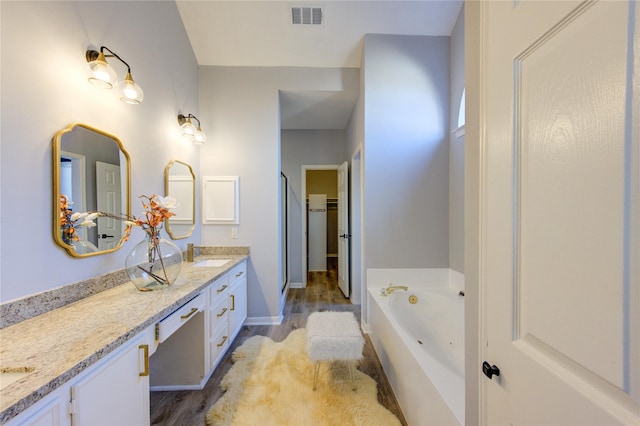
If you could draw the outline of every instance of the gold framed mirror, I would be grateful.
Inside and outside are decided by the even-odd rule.
[[[165,168],[165,196],[172,196],[176,198],[178,205],[172,212],[176,214],[165,221],[166,230],[170,237],[175,240],[187,238],[192,235],[195,225],[195,202],[196,198],[195,181],[195,175],[191,166],[184,162],[177,160],[172,160]]]
[[[130,157],[119,138],[106,132],[85,124],[73,123],[55,134],[52,145],[53,195],[53,233],[54,241],[74,257],[87,257],[117,251],[122,245],[125,225],[124,221],[109,217],[98,217],[94,222],[96,226],[88,227],[69,220],[73,213],[102,211],[119,217],[123,214],[130,216]]]

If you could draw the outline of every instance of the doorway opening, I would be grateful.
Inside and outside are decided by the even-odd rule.
[[[306,195],[305,199],[306,209],[307,235],[306,241],[307,251],[307,272],[320,272],[328,270],[329,260],[337,259],[337,212],[338,208],[337,187],[337,170],[306,170]]]
[[[329,279],[334,276],[345,297],[349,298],[348,275],[348,251],[344,252],[344,245],[348,227],[341,218],[345,217],[348,210],[348,193],[340,189],[346,186],[346,172],[347,162],[342,165],[324,165],[302,166],[302,199],[305,205],[302,215],[303,256],[302,254],[303,287],[306,287],[309,275],[317,273],[326,274]]]

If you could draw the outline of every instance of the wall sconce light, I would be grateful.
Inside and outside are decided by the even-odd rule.
[[[206,141],[206,134],[202,131],[199,119],[191,114],[186,115],[180,114],[178,116],[178,123],[180,124],[182,131],[182,136],[188,140],[196,144],[204,144]],[[198,124],[197,128],[191,121],[191,119],[195,119]]]
[[[102,88],[109,89],[115,88],[121,101],[131,104],[140,104],[144,95],[142,89],[133,80],[130,67],[122,58],[105,46],[101,46],[100,51],[90,50],[86,50],[86,59],[88,63],[88,81],[97,86]],[[127,67],[127,74],[123,81],[117,82],[117,74],[110,65],[106,61],[106,57],[115,57]],[[105,49],[109,54],[105,55]]]

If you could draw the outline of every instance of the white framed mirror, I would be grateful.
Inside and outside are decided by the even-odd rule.
[[[176,198],[178,205],[172,212],[176,214],[165,221],[166,230],[169,236],[174,240],[187,238],[192,235],[195,225],[195,202],[196,198],[195,183],[195,175],[191,166],[184,162],[177,160],[173,160],[165,167],[165,196],[172,196]]]
[[[68,217],[72,213],[101,211],[119,217],[123,214],[130,215],[130,157],[119,138],[113,135],[85,124],[75,123],[57,132],[53,139],[52,151],[53,189],[53,233],[54,241],[74,257],[86,257],[117,251],[122,245],[125,225],[123,220],[107,217],[96,218],[96,227],[87,227],[74,224],[70,232]]]

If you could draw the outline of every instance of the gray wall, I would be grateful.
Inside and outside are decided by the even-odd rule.
[[[365,234],[366,268],[414,268],[449,267],[449,245],[448,150],[449,120],[449,37],[367,35],[365,39],[363,67],[364,87]]]
[[[302,165],[338,165],[347,160],[346,147],[346,134],[344,130],[283,130],[281,134],[281,161],[282,171],[287,175],[292,191],[290,202],[290,283],[301,283],[303,279],[302,264],[303,233],[302,228],[302,216],[305,203],[302,199]]]
[[[357,87],[359,79],[359,69],[334,69],[278,67],[215,67],[205,66],[200,68],[200,105],[202,126],[208,136],[208,142],[201,150],[200,164],[202,176],[231,175],[240,177],[240,222],[238,239],[231,239],[229,225],[206,225],[202,227],[202,243],[209,245],[250,245],[250,261],[248,269],[248,315],[259,321],[275,321],[280,313],[280,225],[280,147],[279,90],[344,90]]]
[[[138,195],[164,194],[163,171],[169,160],[179,159],[192,165],[198,175],[199,147],[181,144],[177,116],[180,111],[198,114],[198,66],[176,6],[174,2],[25,2],[4,2],[0,4],[1,66],[0,168],[1,172],[0,213],[0,301],[7,301],[75,282],[123,268],[127,253],[143,235],[142,230],[134,230],[130,241],[118,252],[82,259],[73,258],[54,243],[52,232],[52,162],[51,139],[57,131],[74,122],[82,122],[119,137],[131,157],[132,213],[139,214],[142,209]],[[116,52],[131,65],[133,77],[146,93],[141,105],[128,105],[120,102],[112,92],[99,89],[86,82],[85,49],[105,45]],[[191,238],[175,241],[183,250],[189,242],[199,242],[200,231],[198,226]],[[125,77],[126,67],[114,60],[112,65],[121,79]]]
[[[449,169],[449,267],[464,274],[464,148],[465,136],[450,135]],[[458,126],[458,121],[460,101],[464,88],[464,10],[462,10],[458,18],[451,36],[451,99],[450,130],[455,130]]]
[[[364,84],[364,68],[360,67],[360,87],[359,96],[346,130],[347,138],[347,152],[350,157],[353,156],[360,147],[364,148],[364,101],[365,97]]]

